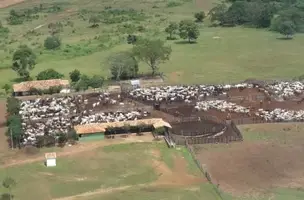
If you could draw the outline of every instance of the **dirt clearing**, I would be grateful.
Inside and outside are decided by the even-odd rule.
[[[4,8],[17,4],[24,2],[26,0],[0,0],[0,8]]]
[[[201,163],[206,165],[208,172],[211,174],[213,181],[219,184],[220,188],[225,191],[235,195],[260,194],[268,191],[274,188],[302,188],[304,184],[304,177],[303,173],[304,163],[303,155],[304,151],[304,147],[303,138],[295,137],[296,132],[290,131],[300,129],[297,127],[291,128],[290,124],[285,124],[286,130],[283,124],[276,127],[273,133],[266,134],[267,129],[270,133],[271,128],[264,128],[268,125],[266,124],[253,127],[252,130],[264,137],[248,139],[255,133],[250,133],[251,135],[247,140],[241,143],[202,145],[195,146],[197,157]],[[297,135],[302,135],[303,131],[299,131]],[[288,132],[293,136],[288,138]],[[278,138],[274,136],[277,131]],[[271,127],[276,125],[270,124]],[[282,140],[277,139],[282,137]],[[283,133],[285,136],[281,137]]]
[[[187,162],[183,157],[177,156],[175,157],[174,158],[174,168],[171,170],[164,162],[159,160],[159,157],[158,157],[152,161],[152,164],[155,169],[155,170],[159,177],[157,181],[152,184],[153,185],[166,185],[171,186],[169,185],[184,186],[191,185],[201,183],[206,181],[204,178],[191,175],[187,172]],[[156,152],[160,150],[154,150],[153,155],[156,156],[160,156],[160,152]]]

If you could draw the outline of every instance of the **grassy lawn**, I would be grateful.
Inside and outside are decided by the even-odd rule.
[[[161,187],[155,188],[139,188],[131,190],[113,193],[111,194],[95,195],[97,196],[89,197],[79,198],[79,200],[98,200],[102,199],[113,200],[121,199],[130,200],[161,200],[159,199],[174,200],[178,199],[181,200],[189,200],[187,199],[196,200],[220,200],[219,198],[215,198],[216,194],[210,184],[202,184],[204,185],[185,188],[159,188]]]
[[[123,0],[115,2],[91,0],[86,2],[78,0],[70,1],[61,1],[55,0],[51,2],[47,1],[41,1],[50,7],[54,2],[61,6],[62,10],[57,13],[42,13],[40,19],[13,26],[5,25],[10,29],[9,38],[1,42],[0,56],[1,60],[0,65],[2,76],[0,85],[10,82],[17,76],[10,68],[12,53],[19,44],[29,44],[38,55],[37,65],[31,74],[34,78],[42,69],[53,68],[68,76],[69,72],[76,68],[89,75],[98,74],[109,76],[109,71],[106,61],[110,54],[131,49],[133,45],[127,45],[125,38],[129,31],[146,37],[167,38],[163,30],[170,21],[178,21],[182,19],[192,19],[195,11],[211,9],[214,0],[204,1],[200,0],[192,1],[181,0],[177,1],[168,0],[164,1],[131,1]],[[298,34],[292,41],[277,40],[278,35],[269,31],[243,28],[209,28],[207,22],[200,25],[200,36],[196,44],[187,44],[179,40],[167,42],[173,49],[170,61],[160,65],[160,69],[166,76],[166,82],[174,84],[179,83],[206,83],[235,82],[250,78],[266,79],[271,78],[291,78],[301,74],[300,68],[304,63],[301,54],[303,50],[304,35]],[[101,24],[99,28],[89,28],[88,18],[110,5],[114,8],[134,8],[138,14],[143,11],[142,16],[128,22],[109,24]],[[43,42],[49,31],[46,24],[58,21],[66,25],[70,21],[74,23],[73,27],[65,25],[63,31],[59,34],[63,44],[60,50],[52,51],[43,50]],[[32,1],[26,1],[26,3],[17,5],[13,7],[0,10],[0,15],[2,19],[6,17],[11,8],[20,9],[28,8],[34,5]],[[29,34],[22,37],[27,31],[40,25],[45,25],[35,31],[34,35]],[[146,64],[140,62],[140,70],[144,72],[150,70]],[[146,29],[141,32],[136,31],[136,27],[140,25]],[[172,1],[177,6],[171,7]]]
[[[183,150],[176,150],[168,149],[164,143],[132,143],[130,144],[122,144],[103,147],[90,152],[84,152],[78,155],[63,157],[57,159],[57,166],[53,168],[46,168],[42,162],[37,162],[8,168],[4,169],[0,169],[0,180],[7,176],[13,177],[17,182],[17,186],[14,190],[16,200],[20,199],[24,200],[37,199],[53,199],[76,195],[83,193],[90,192],[103,188],[115,188],[125,186],[132,188],[110,194],[99,194],[99,198],[106,199],[121,199],[126,193],[131,198],[135,197],[139,199],[148,196],[152,199],[170,198],[179,197],[184,200],[187,196],[198,198],[204,196],[206,200],[218,200],[209,184],[205,183],[202,185],[188,185],[193,190],[182,188],[174,187],[167,189],[158,188],[157,186],[138,186],[141,184],[152,183],[156,180],[158,175],[151,164],[152,156],[151,151],[157,149],[161,152],[161,161],[165,163],[173,157],[180,156],[187,156],[187,153]],[[196,173],[197,176],[201,176],[195,168],[195,164],[189,161],[188,165],[189,173]],[[95,194],[87,198],[97,198]],[[39,188],[39,190],[34,190],[34,188]],[[34,191],[29,193],[28,191]]]

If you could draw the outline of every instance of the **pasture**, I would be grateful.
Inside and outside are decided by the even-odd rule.
[[[165,40],[166,36],[164,30],[170,21],[179,21],[183,19],[193,19],[193,14],[200,10],[208,11],[215,1],[185,1],[129,1],[123,0],[114,2],[110,1],[99,1],[95,0],[85,1],[76,0],[70,1],[55,1],[28,1],[0,10],[0,17],[4,26],[9,28],[10,32],[1,42],[0,60],[0,66],[2,77],[0,84],[10,83],[17,77],[16,73],[10,69],[13,51],[21,44],[26,44],[33,48],[37,56],[37,64],[30,76],[35,77],[39,72],[49,68],[53,68],[67,76],[72,70],[77,69],[89,75],[98,74],[108,77],[109,73],[107,59],[112,53],[129,50],[133,47],[125,42],[127,34],[132,33],[151,38],[161,38]],[[167,42],[172,48],[172,54],[169,61],[160,65],[160,71],[163,72],[168,83],[205,83],[234,82],[250,78],[266,79],[271,78],[291,78],[299,75],[299,67],[303,65],[301,54],[304,49],[303,45],[304,37],[300,34],[290,41],[278,40],[278,35],[262,29],[258,30],[239,27],[233,28],[210,28],[207,19],[200,27],[200,36],[196,44],[188,44],[179,39]],[[41,2],[47,10],[37,14],[40,18],[18,25],[8,25],[5,20],[11,9],[19,10],[38,6]],[[134,9],[136,11],[127,11],[116,15],[115,20],[125,17],[125,21],[110,22],[106,21],[97,28],[89,28],[88,18],[104,10],[105,20],[110,20],[107,16],[106,6],[114,8]],[[44,39],[50,34],[48,24],[60,22],[64,25],[61,33],[59,33],[62,43],[61,49],[53,51],[45,50],[43,46]],[[140,72],[146,72],[151,69],[144,63],[140,63]],[[48,11],[55,5],[61,8],[56,12]]]
[[[205,164],[214,181],[219,184],[222,191],[237,196],[241,199],[251,200],[252,199],[295,199],[293,200],[303,199],[304,195],[303,188],[302,171],[304,163],[301,157],[304,149],[302,144],[304,127],[302,123],[286,124],[267,124],[245,125],[239,126],[244,138],[244,142],[240,143],[195,145],[194,148],[198,159]]]
[[[6,176],[10,176],[17,180],[17,185],[14,191],[15,199],[45,199],[70,200],[74,199],[81,200],[98,199],[102,198],[111,199],[125,199],[127,193],[127,199],[160,199],[164,198],[169,199],[189,199],[187,198],[195,199],[218,200],[215,192],[196,167],[189,154],[184,148],[176,149],[168,149],[164,143],[129,143],[127,144],[114,144],[109,146],[99,147],[94,150],[82,151],[84,152],[59,157],[57,167],[53,168],[46,168],[41,160],[30,163],[17,165],[0,169],[0,178],[2,179]],[[33,188],[39,188],[39,190],[33,190]]]

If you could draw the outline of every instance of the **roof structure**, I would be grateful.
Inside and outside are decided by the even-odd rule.
[[[14,92],[25,92],[30,91],[31,88],[41,89],[42,90],[51,88],[49,87],[60,86],[67,86],[69,85],[69,81],[68,80],[56,79],[52,79],[50,80],[43,80],[29,81],[23,82],[16,84],[13,85],[13,88]]]
[[[56,157],[56,152],[53,152],[49,153],[45,153],[45,159],[55,159]]]
[[[129,121],[116,122],[104,123],[96,123],[81,125],[74,126],[74,128],[77,134],[88,134],[101,132],[105,132],[107,128],[112,127],[122,127],[126,125],[133,126],[137,126],[143,124],[147,125],[151,125],[155,128],[164,127],[172,128],[170,124],[164,121],[160,118],[153,118],[149,119],[145,119]]]

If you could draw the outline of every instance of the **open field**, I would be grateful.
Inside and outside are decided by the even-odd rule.
[[[214,181],[219,184],[222,191],[227,192],[236,196],[242,196],[242,199],[303,199],[304,195],[303,188],[303,174],[304,160],[301,158],[304,151],[303,146],[303,132],[304,128],[303,124],[269,124],[247,125],[239,126],[244,138],[244,143],[219,144],[207,145],[198,145],[194,146],[197,156],[201,163],[205,164]]]
[[[35,69],[31,72],[32,76],[45,69],[52,68],[67,75],[71,71],[76,68],[89,75],[98,74],[109,76],[109,71],[106,63],[107,57],[113,53],[131,49],[133,45],[126,45],[126,39],[127,31],[149,37],[157,37],[165,39],[164,28],[171,21],[176,21],[193,18],[193,13],[201,9],[206,10],[211,8],[213,1],[181,1],[181,5],[174,7],[167,7],[168,1],[161,2],[157,1],[130,1],[122,0],[113,4],[109,1],[100,2],[96,0],[86,1],[75,0],[71,1],[45,1],[28,1],[0,11],[0,16],[3,20],[8,14],[9,10],[13,8],[17,10],[37,6],[43,2],[47,8],[53,5],[59,5],[61,10],[55,13],[39,13],[39,19],[19,25],[5,25],[11,30],[6,40],[1,42],[0,58],[1,58],[0,66],[3,77],[0,81],[1,85],[11,81],[18,76],[10,69],[12,52],[19,44],[29,44],[38,55],[38,62]],[[173,51],[170,61],[160,65],[161,70],[166,76],[166,80],[170,83],[201,83],[230,82],[243,80],[247,78],[291,78],[299,75],[299,67],[303,65],[302,55],[304,36],[300,34],[290,41],[278,40],[276,34],[263,30],[240,28],[210,28],[207,21],[205,25],[200,25],[200,36],[196,44],[185,44],[180,40],[168,41]],[[91,16],[85,10],[93,10],[92,15],[110,5],[114,8],[134,8],[139,15],[141,9],[144,13],[133,20],[119,23],[107,24],[101,24],[99,28],[89,28],[88,18]],[[61,50],[49,51],[43,49],[43,41],[49,35],[47,25],[52,22],[59,22],[66,24],[73,21],[73,27],[64,24],[63,31],[59,34],[63,44]],[[144,72],[150,69],[142,62],[139,69]],[[135,31],[138,23],[146,29],[141,32]],[[27,32],[36,28],[32,33]],[[204,4],[198,7],[197,4]],[[219,37],[217,40],[212,37]],[[121,28],[125,26],[130,28]]]
[[[2,179],[8,175],[17,180],[18,184],[14,192],[16,199],[41,199],[72,200],[72,199],[83,200],[103,198],[110,199],[125,199],[125,194],[131,194],[127,196],[130,199],[136,198],[141,199],[150,196],[148,199],[159,199],[163,198],[174,199],[178,198],[183,199],[195,199],[218,200],[217,196],[212,188],[197,169],[190,156],[184,148],[177,150],[167,148],[164,143],[131,143],[127,144],[119,144],[97,148],[93,151],[87,151],[58,158],[58,163],[56,168],[46,168],[41,161],[20,165],[0,169],[0,178]],[[40,188],[33,192],[32,188]]]

